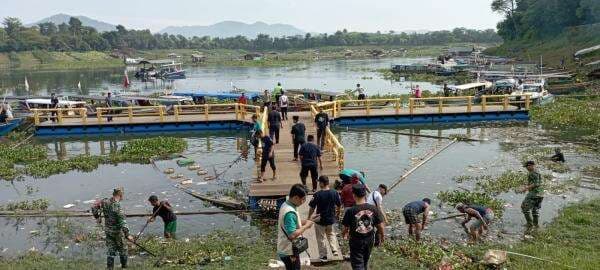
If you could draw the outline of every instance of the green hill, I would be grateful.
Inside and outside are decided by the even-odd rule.
[[[519,60],[533,62],[539,62],[540,55],[543,55],[544,64],[552,66],[560,66],[561,59],[565,58],[567,66],[573,66],[576,64],[573,57],[574,53],[579,50],[600,44],[600,23],[567,28],[561,34],[543,39],[524,39],[504,42],[501,46],[488,49],[486,53],[492,55],[504,56],[517,58]],[[592,58],[598,60],[598,52],[594,55],[588,55],[583,62],[591,62]]]

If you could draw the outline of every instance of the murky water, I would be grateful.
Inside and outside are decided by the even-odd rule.
[[[439,192],[460,187],[470,189],[472,184],[467,183],[457,184],[451,178],[462,175],[497,175],[507,170],[522,170],[517,154],[502,144],[513,142],[528,142],[534,145],[560,145],[567,156],[568,162],[573,172],[564,174],[551,174],[558,179],[567,179],[576,174],[583,165],[600,161],[597,154],[581,154],[574,151],[574,145],[567,143],[550,143],[545,140],[544,131],[534,126],[507,123],[498,124],[437,126],[419,126],[407,128],[369,127],[369,131],[341,128],[335,130],[346,150],[346,167],[366,171],[371,188],[382,182],[390,187],[399,176],[425,156],[449,141],[444,139],[434,139],[377,132],[378,130],[410,132],[420,134],[448,136],[452,134],[468,134],[474,138],[484,139],[483,142],[460,142],[453,145],[413,173],[384,199],[386,209],[401,209],[405,203],[427,197],[434,199],[434,210],[440,217],[453,210],[446,207],[440,207],[435,195]],[[48,198],[52,209],[62,209],[63,205],[71,203],[76,205],[72,210],[86,210],[91,206],[84,201],[109,196],[113,187],[125,187],[126,198],[123,204],[125,211],[131,213],[150,212],[146,199],[152,193],[169,200],[179,211],[215,209],[173,187],[175,182],[156,170],[151,165],[121,164],[116,166],[104,165],[90,173],[72,172],[43,179],[29,179],[13,183],[3,182],[0,186],[0,203],[39,198]],[[0,218],[0,250],[7,254],[17,254],[33,247],[40,250],[68,253],[86,251],[83,247],[73,243],[71,238],[60,241],[55,218],[48,219],[32,218],[21,220]],[[242,131],[181,134],[188,142],[189,146],[184,155],[194,159],[204,168],[210,171],[222,172],[239,154],[239,150],[245,143],[246,133]],[[84,153],[103,154],[119,148],[128,137],[90,137],[76,140],[66,138],[56,139],[41,139],[36,142],[47,146],[52,158],[62,158]],[[187,237],[212,231],[216,229],[248,229],[261,231],[248,220],[226,214],[206,216],[179,216],[178,237]],[[174,160],[157,162],[160,171],[172,167],[194,180],[193,188],[201,193],[235,189],[231,183],[239,179],[247,184],[254,168],[253,160],[243,161],[235,165],[219,180],[205,183],[192,171],[177,166]],[[510,192],[499,196],[507,202],[503,219],[493,225],[495,240],[498,231],[503,231],[500,241],[517,241],[524,222],[519,206],[524,195]],[[564,195],[547,195],[542,208],[542,222],[549,222],[565,204],[586,198],[597,193],[588,189]],[[433,223],[426,234],[445,237],[458,241],[464,238],[455,219]],[[65,222],[83,231],[96,230],[92,218],[71,218]],[[145,222],[144,218],[129,218],[128,222],[133,233],[139,231]],[[163,226],[160,221],[148,227],[146,234],[161,235]],[[404,233],[405,228],[401,226],[392,233]]]
[[[296,65],[289,67],[198,67],[190,66],[184,67],[187,72],[187,79],[171,81],[157,80],[153,82],[142,82],[135,79],[133,75],[135,68],[129,68],[129,74],[132,84],[129,90],[139,90],[144,93],[149,93],[163,90],[168,87],[172,89],[182,90],[227,91],[232,89],[232,84],[239,88],[255,91],[273,88],[277,82],[281,82],[285,88],[296,89],[308,88],[338,92],[342,92],[346,89],[355,89],[356,83],[361,83],[368,94],[407,93],[411,84],[418,84],[424,89],[434,91],[439,90],[439,86],[424,82],[392,82],[384,80],[374,69],[389,68],[393,64],[406,64],[430,61],[428,58],[389,58],[382,59],[321,61]],[[100,92],[110,91],[114,92],[123,90],[122,85],[125,67],[112,69],[92,70],[50,71],[14,71],[0,74],[1,89],[6,89],[8,95],[26,95],[24,80],[26,76],[30,86],[30,94],[45,94],[53,92],[64,94],[96,94]],[[82,86],[81,92],[77,87],[79,81]]]

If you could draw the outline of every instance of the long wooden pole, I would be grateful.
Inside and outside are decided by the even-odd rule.
[[[93,216],[92,213],[88,213],[83,211],[79,212],[72,211],[66,212],[57,211],[51,212],[45,212],[41,211],[33,212],[6,211],[4,212],[0,212],[0,217],[7,218],[39,217],[89,217]],[[254,211],[248,210],[223,210],[219,211],[195,211],[179,212],[175,212],[176,215],[208,215],[227,214],[248,213]],[[134,213],[130,214],[125,214],[126,217],[148,217],[153,215],[153,213]]]
[[[370,132],[385,133],[389,134],[402,135],[420,137],[430,138],[441,139],[450,139],[448,140],[456,139],[460,141],[470,141],[483,142],[484,140],[475,139],[469,138],[463,138],[453,137],[441,136],[422,134],[416,134],[405,132],[393,131],[377,130],[363,129],[351,128],[347,128],[347,130],[356,131]]]
[[[414,166],[396,180],[394,184],[390,187],[388,191],[391,192],[392,188],[393,189],[399,184],[403,181],[411,174],[434,157],[458,141],[456,138],[455,138],[445,146],[431,154],[425,158],[420,162]]]

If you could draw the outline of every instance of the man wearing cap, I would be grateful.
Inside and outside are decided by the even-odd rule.
[[[148,200],[153,207],[153,214],[148,220],[148,222],[154,222],[157,216],[161,217],[164,223],[164,238],[175,238],[176,229],[177,225],[177,218],[174,212],[172,207],[168,201],[159,201],[157,195],[151,195]]]
[[[350,257],[351,265],[353,270],[364,270],[368,269],[368,263],[372,249],[375,244],[380,245],[384,243],[384,228],[382,215],[376,207],[366,202],[366,198],[367,192],[365,186],[361,184],[356,184],[352,186],[352,191],[356,204],[345,211],[342,222],[343,226],[343,238],[349,240]],[[375,233],[379,234],[379,243],[375,243]]]
[[[133,241],[133,237],[129,234],[129,230],[120,203],[123,199],[123,192],[122,188],[113,189],[113,195],[111,199],[105,198],[96,202],[92,207],[92,213],[98,224],[101,224],[101,216],[103,216],[105,221],[105,228],[104,228],[106,237],[105,239],[107,247],[107,269],[114,269],[114,257],[118,252],[122,268],[127,268],[128,253],[126,245],[123,238],[125,237],[131,241]]]
[[[528,184],[522,188],[523,192],[528,192],[524,199],[522,203],[521,208],[526,220],[528,228],[535,227],[539,227],[539,209],[541,208],[541,204],[543,200],[543,192],[541,175],[535,170],[535,161],[526,161],[525,166],[528,172]]]

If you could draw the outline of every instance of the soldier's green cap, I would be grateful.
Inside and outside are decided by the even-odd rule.
[[[525,162],[523,166],[526,167],[531,165],[535,165],[535,162],[530,160],[530,161]]]
[[[124,192],[124,188],[122,187],[118,187],[120,188],[115,188],[113,191],[113,195],[116,195],[120,193],[122,194]]]

